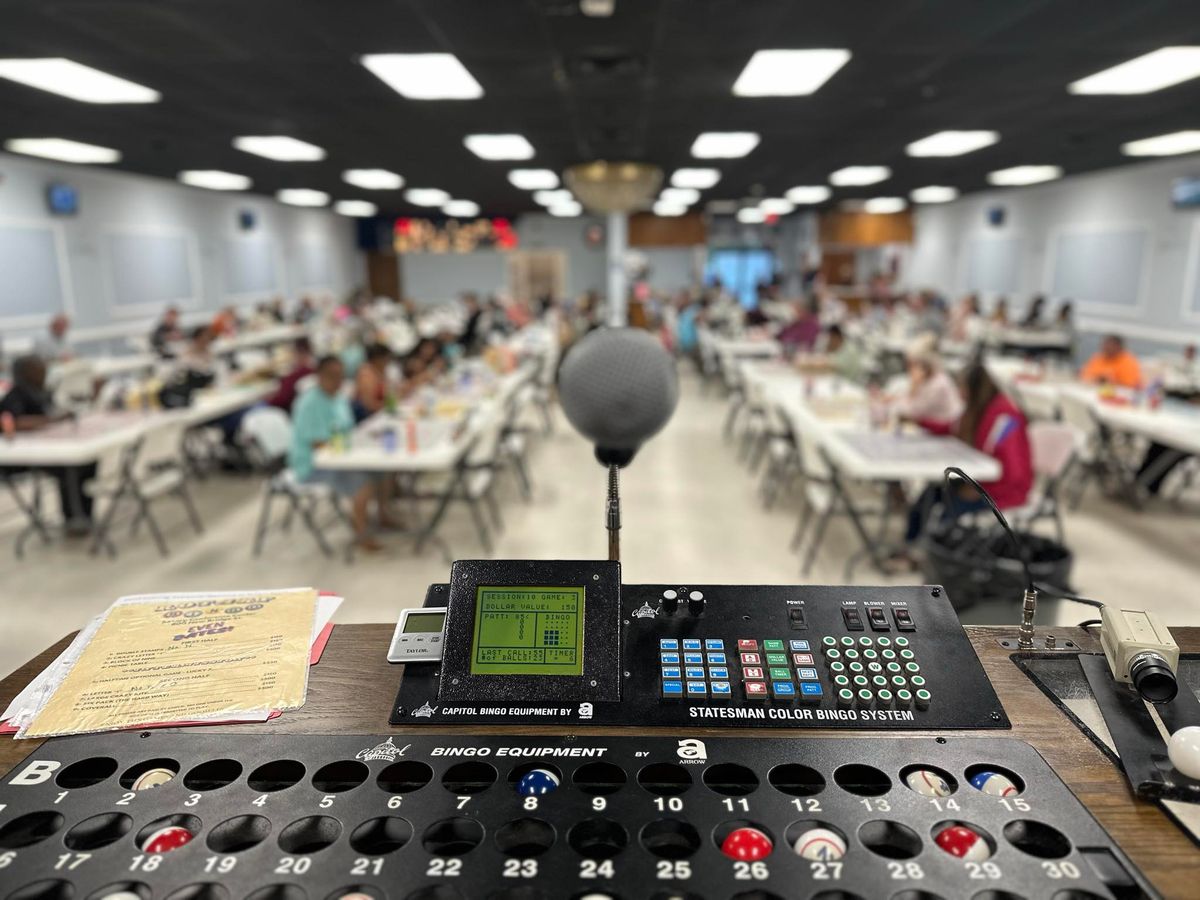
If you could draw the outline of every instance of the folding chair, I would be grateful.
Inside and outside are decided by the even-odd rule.
[[[800,458],[800,447],[794,431],[786,415],[775,407],[771,412],[773,422],[772,429],[765,444],[766,467],[759,486],[759,492],[764,508],[771,509],[781,493],[789,489],[795,476],[803,471],[803,464]]]
[[[1042,421],[1036,421],[1029,424],[1028,431],[1034,473],[1037,480],[1034,492],[1025,505],[1006,513],[1007,518],[1016,525],[1028,529],[1038,520],[1049,518],[1054,521],[1057,540],[1061,543],[1065,540],[1059,495],[1064,478],[1074,462],[1078,448],[1085,440],[1074,424]]]
[[[0,480],[7,488],[17,510],[24,518],[27,524],[18,534],[14,543],[14,552],[17,559],[24,559],[24,544],[34,534],[40,536],[44,544],[49,544],[51,540],[49,530],[51,523],[46,520],[42,504],[43,490],[49,480],[37,470],[19,471],[8,471],[0,470]],[[23,492],[24,488],[28,488],[28,497]]]
[[[506,402],[498,452],[500,463],[510,463],[517,479],[518,486],[523,498],[527,501],[532,498],[532,483],[528,462],[528,429],[519,424],[523,411],[537,404],[537,400],[533,392],[537,390],[535,375],[516,387]]]

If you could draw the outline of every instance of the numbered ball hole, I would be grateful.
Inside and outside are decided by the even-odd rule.
[[[230,900],[230,894],[227,888],[223,885],[211,882],[195,883],[178,889],[167,896],[164,900]]]
[[[262,793],[271,793],[287,789],[299,783],[304,777],[306,770],[303,764],[294,760],[277,760],[262,765],[252,771],[248,778],[247,783],[251,790]]]
[[[622,900],[618,895],[606,892],[597,892],[589,891],[582,893],[573,895],[570,900]],[[681,900],[682,895],[678,895],[677,900]]]
[[[1068,838],[1056,829],[1043,823],[1032,820],[1015,820],[1005,825],[1003,832],[1005,839],[1022,852],[1041,859],[1060,859],[1067,856],[1072,851],[1072,846]]]
[[[337,761],[324,766],[315,773],[312,780],[313,787],[323,793],[339,793],[349,791],[364,783],[370,774],[367,766],[361,762],[355,761]]]
[[[127,815],[119,813],[109,813],[94,816],[84,820],[70,829],[64,837],[64,844],[68,849],[76,851],[89,851],[106,847],[127,835],[133,828],[133,819]]]
[[[172,781],[178,774],[180,770],[180,765],[176,760],[165,758],[147,760],[129,768],[121,776],[119,782],[122,787],[128,790],[139,791],[152,789]]]
[[[759,889],[755,889],[734,894],[731,900],[785,900],[779,895],[772,892]]]
[[[237,780],[243,771],[243,767],[241,763],[231,759],[218,759],[204,762],[191,769],[184,777],[183,784],[186,789],[191,791],[202,792],[217,790],[225,787]]]
[[[1002,798],[1018,796],[1025,791],[1025,783],[1015,772],[1000,766],[985,763],[971,766],[965,770],[965,777],[970,785],[983,793]]]
[[[118,765],[117,760],[106,757],[93,757],[70,764],[59,773],[55,780],[57,785],[67,790],[81,789],[91,787],[100,783],[111,777],[117,771]]]
[[[487,895],[487,900],[548,900],[548,895],[543,891],[535,887],[526,885],[511,887],[507,887],[492,892]]]
[[[1103,896],[1092,892],[1080,889],[1066,889],[1055,893],[1050,900],[1107,900]]]
[[[350,846],[355,852],[368,856],[381,856],[389,854],[403,847],[413,838],[413,826],[403,817],[386,816],[372,819],[362,823],[350,834]]]
[[[701,846],[701,838],[696,828],[689,823],[672,819],[660,819],[647,824],[642,828],[639,839],[643,847],[654,856],[668,860],[681,860],[692,856]]]
[[[46,811],[22,815],[0,826],[0,850],[14,850],[34,845],[57,833],[62,827],[65,821],[63,816],[56,812]]]
[[[760,783],[756,774],[750,769],[742,765],[729,763],[724,763],[706,767],[703,776],[703,783],[711,790],[719,794],[730,796],[744,796],[752,793],[758,788]]]
[[[639,771],[637,778],[639,784],[650,793],[660,796],[675,796],[685,793],[692,785],[692,777],[689,771],[681,765],[666,763],[654,763],[646,766]]]
[[[883,772],[871,766],[862,764],[849,764],[839,767],[834,773],[834,780],[841,788],[856,795],[869,797],[880,796],[889,792],[892,785],[889,777]]]
[[[427,827],[422,837],[422,845],[426,851],[433,855],[451,857],[464,855],[477,847],[484,840],[484,827],[476,820],[463,817],[453,817],[438,821]]]
[[[273,825],[269,819],[256,815],[242,815],[225,820],[212,828],[205,841],[209,849],[215,852],[225,854],[239,853],[252,848],[263,842],[270,834]]]
[[[889,900],[944,900],[943,896],[924,890],[905,890],[893,895]]]
[[[858,894],[838,889],[819,892],[811,896],[810,900],[865,900]]]
[[[966,861],[979,862],[989,859],[995,853],[996,845],[994,838],[982,828],[972,823],[956,820],[945,820],[935,824],[931,830],[930,835],[934,842],[942,851]]]
[[[403,900],[462,900],[463,896],[455,887],[444,885],[433,885],[421,888],[408,894]]]
[[[377,786],[382,790],[391,794],[403,794],[415,792],[426,786],[433,779],[433,770],[425,763],[410,760],[406,760],[391,764],[382,770],[377,778]]]
[[[140,882],[123,881],[108,885],[88,895],[87,900],[111,900],[111,898],[119,898],[125,900],[151,900],[152,892],[148,885]]]
[[[156,819],[137,833],[135,840],[137,847],[145,854],[160,854],[170,852],[188,844],[202,830],[202,821],[193,815],[177,814]]]
[[[442,783],[446,790],[455,795],[474,795],[488,790],[497,780],[498,774],[495,768],[486,763],[472,761],[456,764],[447,769],[442,778]]]
[[[880,856],[895,860],[903,860],[913,858],[921,852],[922,842],[917,833],[910,828],[900,823],[887,820],[875,820],[866,823],[859,828],[858,835],[859,841],[868,849]]]
[[[285,827],[280,833],[277,845],[286,853],[304,855],[315,853],[328,847],[337,841],[341,834],[342,826],[338,820],[327,816],[310,816],[298,820]]]
[[[650,900],[705,900],[701,896],[690,892],[678,891],[659,891],[651,895]]]
[[[244,900],[307,900],[308,895],[302,888],[293,884],[277,884],[261,888],[249,894]]]
[[[744,820],[734,820],[721,823],[713,831],[712,835],[715,846],[726,856],[737,861],[752,862],[764,859],[773,852],[775,842],[773,834],[765,827],[755,822]]]
[[[495,835],[495,842],[499,850],[507,856],[524,859],[539,856],[552,848],[556,839],[556,832],[550,824],[542,820],[534,818],[521,818],[507,823],[498,829]]]
[[[1023,896],[1012,892],[1001,890],[986,890],[972,896],[971,900],[1027,900]],[[1056,894],[1052,900],[1066,900],[1059,895]],[[1088,895],[1084,898],[1078,898],[1078,900],[1089,900],[1093,895]]]
[[[73,885],[66,881],[55,879],[46,879],[29,884],[9,894],[6,900],[73,900],[75,893]]]
[[[555,766],[543,763],[531,762],[514,767],[508,774],[509,785],[520,796],[525,797],[546,795],[555,792],[562,783],[562,772]]]
[[[623,768],[614,764],[605,762],[592,762],[579,767],[573,774],[573,782],[577,788],[586,794],[594,796],[607,796],[618,792],[627,782],[627,774]]]
[[[957,782],[952,775],[944,770],[932,765],[922,764],[907,766],[900,773],[901,781],[912,791],[925,797],[938,798],[947,797],[955,793],[958,787]]]
[[[812,768],[799,764],[782,764],[772,768],[768,774],[768,781],[777,790],[790,796],[802,797],[816,795],[825,789],[826,782],[823,776]]]
[[[790,824],[784,832],[784,840],[794,854],[809,861],[826,863],[842,860],[847,852],[848,843],[845,834],[838,828],[826,822],[815,820],[800,820]]]
[[[582,821],[572,827],[567,838],[569,846],[584,858],[592,860],[607,860],[615,857],[622,852],[628,843],[628,832],[620,823],[607,819],[594,818]]]
[[[386,896],[382,889],[370,885],[356,884],[337,889],[328,895],[324,900],[363,900],[367,898],[371,900],[386,900]]]

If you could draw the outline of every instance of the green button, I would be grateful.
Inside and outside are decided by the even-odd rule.
[[[859,637],[858,642],[862,647],[868,647],[873,645],[873,640],[870,636],[864,635]]]
[[[893,700],[893,695],[891,691],[886,689],[881,689],[876,692],[877,698],[881,704],[890,705]]]
[[[869,660],[874,660],[878,658],[879,654],[873,649],[868,648],[862,651],[862,657]]]
[[[839,699],[843,701],[851,701],[854,697],[854,692],[848,688],[843,688],[838,693]]]
[[[764,651],[781,651],[785,650],[785,646],[783,640],[764,640],[762,644]]]
[[[900,689],[896,691],[896,698],[898,703],[907,704],[911,702],[913,698],[912,693],[906,689]]]
[[[905,647],[909,646],[909,641],[906,637],[902,636],[897,636],[895,639],[895,645],[899,647]]]
[[[857,697],[860,703],[869,704],[873,699],[873,695],[871,691],[867,689],[860,689],[857,694]]]
[[[923,676],[915,675],[910,678],[910,685],[915,688],[923,688],[926,684],[926,680]]]
[[[854,644],[854,638],[850,636],[842,636],[840,643],[845,647],[852,647]]]
[[[915,693],[917,700],[927,702],[931,699],[931,695],[929,691],[925,689],[918,689]]]
[[[894,687],[901,688],[906,687],[907,683],[905,679],[901,676],[897,675],[892,677],[892,683]]]
[[[834,684],[839,687],[847,687],[850,683],[850,679],[844,675],[841,674],[834,676]]]
[[[888,684],[887,678],[881,675],[877,675],[872,678],[872,683],[877,687],[882,688],[886,688]]]
[[[895,662],[889,662],[886,666],[887,671],[894,674],[899,673],[902,671],[900,664]]]
[[[902,659],[909,660],[915,659],[915,654],[912,650],[908,649],[900,650],[900,655]]]
[[[832,635],[827,635],[822,638],[822,642],[824,646],[828,647],[832,647],[836,645],[837,641]]]
[[[851,648],[844,651],[844,659],[854,660],[860,658],[860,655],[858,650]]]
[[[829,665],[829,670],[834,673],[841,673],[845,672],[846,668],[845,664],[839,661],[835,661]]]
[[[891,647],[892,641],[889,637],[885,636],[879,636],[876,640],[878,646],[884,648]]]
[[[869,682],[866,676],[862,675],[856,675],[853,679],[853,683],[858,687],[863,687],[868,686]]]
[[[920,672],[920,667],[917,663],[913,662],[909,662],[905,664],[905,670],[910,673],[915,674]]]
[[[790,668],[769,668],[769,677],[773,680],[789,680],[791,676]]]
[[[768,666],[777,666],[781,665],[786,666],[789,662],[786,653],[768,653],[765,657]]]
[[[861,673],[865,670],[862,664],[858,662],[851,662],[848,667],[851,672],[857,673]]]
[[[842,658],[842,654],[840,650],[836,649],[829,649],[826,653],[826,661],[834,661]]]
[[[880,652],[883,659],[892,660],[896,659],[896,652],[890,649],[886,649]]]

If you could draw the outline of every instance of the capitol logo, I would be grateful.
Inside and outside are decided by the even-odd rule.
[[[363,750],[356,754],[356,760],[369,761],[384,760],[390,763],[403,756],[412,744],[406,745],[402,748],[396,747],[389,736],[384,742]]]
[[[412,716],[418,718],[432,718],[436,711],[436,707],[432,707],[427,700],[421,707],[413,711]]]

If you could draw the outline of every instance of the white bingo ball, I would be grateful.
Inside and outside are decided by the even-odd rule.
[[[905,782],[910,789],[919,794],[929,797],[946,797],[951,795],[952,791],[945,779],[935,772],[927,769],[917,769],[905,776]]]
[[[1200,726],[1186,726],[1176,731],[1171,737],[1167,746],[1168,756],[1173,766],[1182,774],[1193,779],[1200,779]]]
[[[842,859],[846,852],[846,844],[843,838],[834,831],[823,828],[813,828],[800,835],[793,845],[793,849],[796,854],[806,859],[820,861],[833,861]]]
[[[1006,797],[1018,794],[1019,792],[1015,784],[1006,776],[996,772],[988,771],[982,771],[971,778],[970,783],[978,790],[986,794],[999,797]]]

